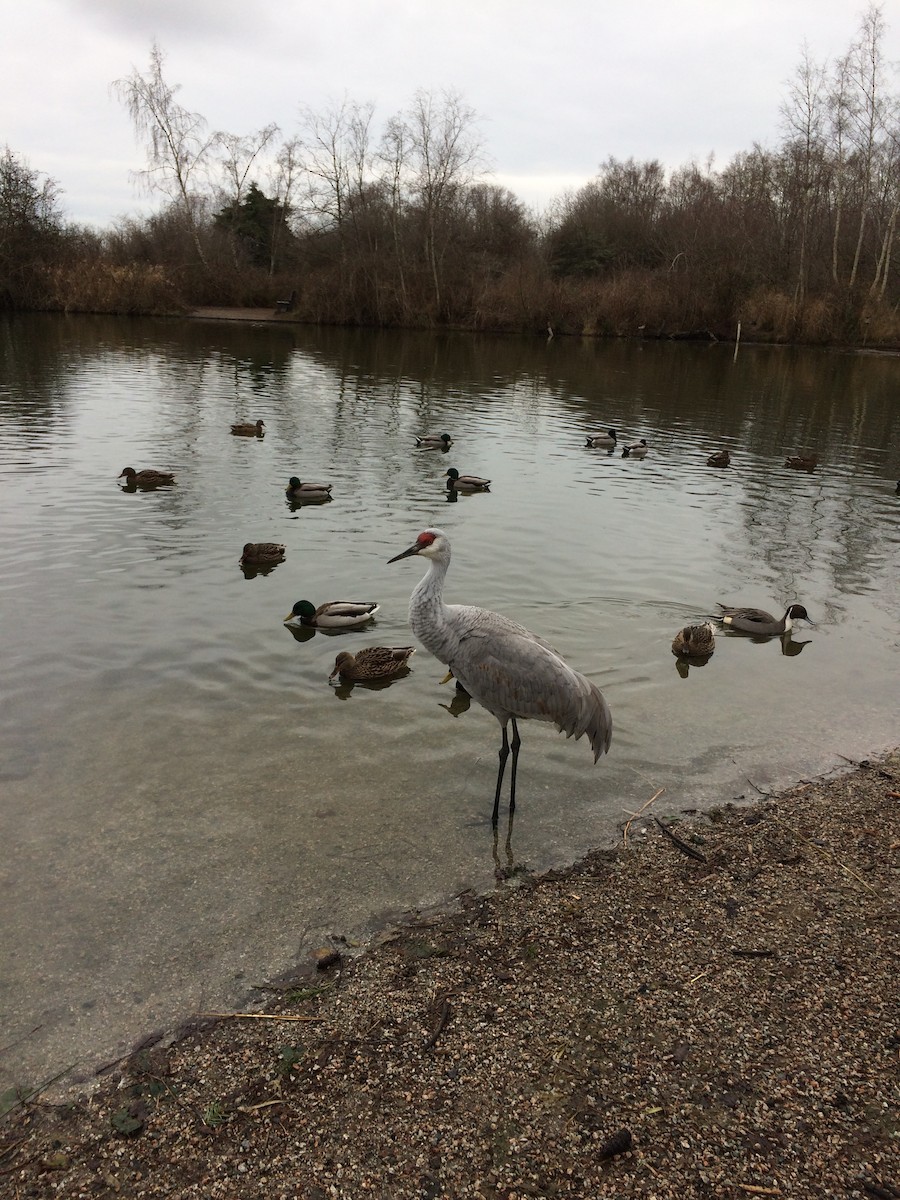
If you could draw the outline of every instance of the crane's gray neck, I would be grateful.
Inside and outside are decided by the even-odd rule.
[[[457,635],[452,627],[446,607],[443,602],[442,593],[449,562],[449,555],[441,559],[430,559],[428,571],[411,594],[409,609],[409,623],[412,630],[428,651],[444,663],[448,663],[457,641]]]

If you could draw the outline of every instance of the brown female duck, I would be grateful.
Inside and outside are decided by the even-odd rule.
[[[329,681],[333,681],[337,676],[346,681],[368,681],[388,679],[395,675],[405,667],[408,660],[415,651],[415,647],[393,647],[375,646],[362,649],[355,655],[346,651],[338,654]]]
[[[692,657],[696,658],[707,657],[712,654],[715,648],[715,628],[711,621],[702,624],[686,626],[679,631],[672,643],[672,652],[681,657]]]
[[[126,487],[130,486],[144,488],[151,488],[175,483],[174,474],[148,469],[137,471],[132,467],[126,467],[120,474],[119,478],[125,477]]]
[[[260,419],[253,423],[236,423],[231,425],[231,433],[236,436],[253,437],[264,437],[265,423]]]
[[[797,455],[787,457],[785,466],[793,469],[806,471],[810,473],[814,471],[818,464],[818,458],[816,455],[804,456]]]
[[[276,543],[248,543],[244,545],[240,561],[243,566],[269,566],[281,563],[285,558],[285,545]]]

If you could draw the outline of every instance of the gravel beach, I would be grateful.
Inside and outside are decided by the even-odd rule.
[[[173,1041],[144,1046],[108,1070],[89,1094],[52,1104],[41,1094],[0,1097],[0,1194],[12,1197],[156,1197],[432,1200],[523,1200],[527,1197],[841,1197],[900,1198],[900,751],[745,806],[691,813],[661,794],[631,821],[615,848],[597,851],[573,867],[535,878],[514,869],[498,871],[498,889],[487,897],[462,896],[452,913],[412,919],[360,951],[335,939],[304,979],[262,985],[244,1015],[204,1019]]]

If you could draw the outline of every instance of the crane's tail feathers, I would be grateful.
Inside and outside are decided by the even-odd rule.
[[[594,753],[594,763],[604,753],[608,752],[611,743],[612,731],[612,717],[608,704],[599,689],[592,682],[581,676],[584,686],[578,711],[571,723],[560,727],[567,737],[574,736],[576,740],[586,733]]]

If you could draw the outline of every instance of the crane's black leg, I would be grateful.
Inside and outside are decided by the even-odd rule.
[[[511,718],[513,732],[512,747],[511,787],[509,811],[511,815],[515,810],[515,798],[516,778],[518,757],[521,740],[519,736],[517,725],[515,718]]]
[[[499,751],[499,767],[495,795],[492,817],[492,824],[495,828],[498,824],[499,804],[502,782],[506,763],[510,750],[506,726],[502,726],[502,740],[501,747]]]

